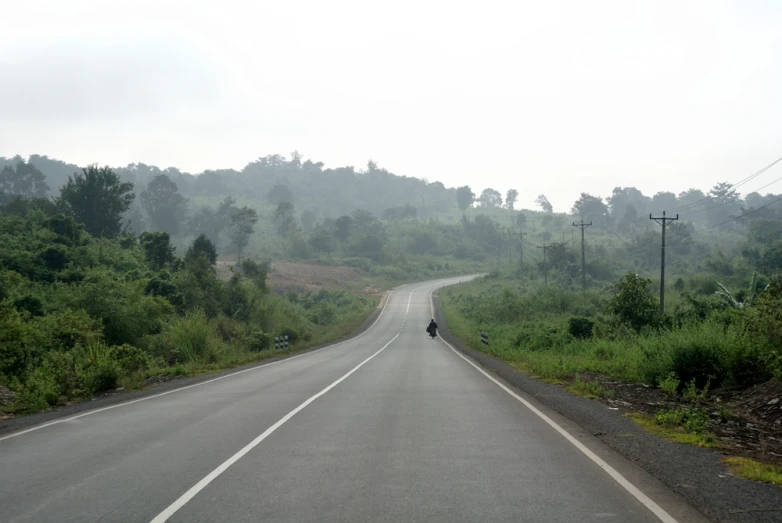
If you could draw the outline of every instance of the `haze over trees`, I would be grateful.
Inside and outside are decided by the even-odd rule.
[[[449,189],[441,183],[394,175],[370,160],[362,171],[351,167],[328,168],[295,152],[290,158],[272,154],[250,163],[242,170],[217,170],[191,175],[174,168],[163,169],[141,163],[115,168],[92,166],[82,169],[40,155],[0,159],[1,200],[10,212],[31,212],[34,208],[50,216],[59,212],[75,218],[91,235],[111,237],[126,231],[135,234],[165,232],[172,247],[182,253],[202,234],[227,261],[251,258],[329,261],[363,259],[377,270],[398,275],[413,268],[511,262],[522,255],[538,275],[544,270],[536,244],[558,242],[566,248],[552,247],[551,275],[564,274],[561,284],[576,285],[581,270],[577,254],[579,247],[571,221],[593,222],[586,235],[588,281],[614,277],[621,267],[631,267],[653,277],[659,264],[660,228],[647,217],[665,210],[681,217],[668,227],[669,264],[721,267],[717,253],[763,271],[773,270],[778,247],[776,237],[764,237],[765,242],[755,241],[760,231],[773,227],[780,214],[776,196],[750,193],[743,197],[727,182],[716,182],[709,190],[689,189],[677,195],[667,190],[647,196],[635,187],[617,187],[606,197],[583,191],[568,213],[556,213],[544,194],[534,200],[539,211],[517,209],[518,191],[483,188],[478,197],[470,186]],[[719,248],[710,239],[716,234],[723,234]]]
[[[251,354],[268,347],[270,334],[286,328],[292,337],[302,337],[313,329],[375,306],[356,297],[326,294],[321,297],[268,297],[265,278],[273,260],[294,260],[348,266],[388,283],[440,276],[502,270],[504,279],[519,287],[545,293],[543,274],[550,288],[574,296],[584,282],[599,302],[612,284],[630,272],[655,287],[659,285],[661,230],[648,216],[665,211],[680,218],[666,226],[667,293],[678,307],[685,300],[714,296],[717,291],[732,297],[723,303],[750,303],[782,269],[782,197],[751,192],[742,197],[728,182],[716,182],[711,189],[645,195],[635,187],[617,187],[606,197],[583,191],[568,213],[556,213],[544,194],[535,199],[538,210],[518,210],[518,191],[484,188],[477,199],[471,187],[447,188],[443,184],[394,175],[371,161],[363,171],[348,167],[328,169],[295,153],[289,160],[274,154],[248,164],[242,171],[218,170],[194,175],[137,163],[118,169],[93,165],[81,169],[41,156],[0,160],[0,384],[11,384],[21,397],[21,409],[34,410],[106,389],[147,369],[189,362],[247,361]],[[585,231],[585,266],[582,274],[580,239],[571,223],[582,219],[594,225]],[[510,311],[515,299],[507,295],[493,311]],[[234,264],[234,271],[218,279],[216,267]],[[182,344],[190,334],[200,336],[196,345]],[[744,291],[753,272],[754,292]],[[180,351],[182,346],[195,347],[190,355]],[[776,334],[769,322],[756,323]],[[547,247],[545,260],[538,246]]]

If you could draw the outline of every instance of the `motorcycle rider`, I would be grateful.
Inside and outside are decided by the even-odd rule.
[[[436,337],[437,333],[436,331],[437,331],[438,326],[434,319],[432,318],[426,330],[432,338]]]

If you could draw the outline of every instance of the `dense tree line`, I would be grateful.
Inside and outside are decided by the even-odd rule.
[[[122,230],[134,232],[168,232],[173,244],[183,249],[202,233],[214,243],[219,254],[235,260],[244,256],[329,261],[357,259],[394,271],[405,270],[427,257],[426,267],[487,263],[496,256],[501,260],[519,258],[524,241],[528,260],[537,260],[536,243],[555,243],[562,232],[572,239],[551,247],[551,268],[562,284],[572,285],[581,269],[576,256],[578,245],[569,231],[571,220],[591,221],[588,272],[592,281],[614,278],[620,269],[639,268],[650,273],[659,262],[659,228],[648,216],[666,211],[681,218],[668,227],[668,242],[676,261],[703,268],[704,261],[728,253],[741,255],[748,268],[769,271],[776,266],[780,239],[765,233],[764,242],[755,241],[765,230],[775,230],[782,208],[777,196],[752,193],[742,198],[730,184],[720,182],[707,192],[691,189],[678,194],[663,191],[649,197],[634,187],[618,187],[606,198],[583,192],[567,212],[557,212],[543,193],[534,200],[539,210],[517,210],[518,191],[484,188],[478,195],[469,185],[450,190],[441,183],[396,176],[370,162],[363,171],[348,167],[329,169],[294,152],[289,159],[274,154],[250,163],[243,170],[210,171],[194,175],[137,163],[118,169],[91,167],[82,170],[43,156],[0,160],[0,201],[11,202],[16,195],[28,198],[54,197],[46,204],[41,199],[36,205],[56,205],[64,214],[76,217],[93,235],[116,235]],[[86,192],[107,183],[118,192],[102,203]],[[710,231],[725,235],[716,250]],[[85,198],[93,201],[92,207],[78,206]],[[520,241],[513,238],[515,233],[527,233]]]

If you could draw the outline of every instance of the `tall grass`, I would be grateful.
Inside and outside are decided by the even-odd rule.
[[[176,317],[166,324],[161,335],[165,341],[174,351],[179,361],[185,363],[213,363],[219,360],[221,355],[226,349],[220,338],[214,321],[206,317],[202,310],[188,312],[182,317]]]
[[[696,387],[745,384],[769,376],[767,348],[751,335],[741,317],[716,309],[702,319],[690,311],[683,311],[681,321],[670,321],[667,327],[642,329],[639,333],[622,325],[603,312],[610,295],[596,291],[582,294],[553,289],[523,287],[517,280],[487,278],[441,292],[441,302],[450,330],[475,348],[507,361],[536,376],[557,380],[569,378],[580,372],[600,373],[624,380],[657,386],[673,373],[683,384],[695,380]],[[568,331],[569,320],[575,316],[592,318],[595,332],[576,337]],[[489,345],[485,348],[480,341],[480,331],[489,332]]]

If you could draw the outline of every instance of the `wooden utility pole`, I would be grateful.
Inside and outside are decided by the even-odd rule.
[[[585,228],[592,225],[591,220],[588,224],[583,222],[583,219],[579,225],[573,222],[573,226],[581,228],[581,240],[582,238],[581,246],[581,250],[582,258],[581,262],[582,282],[582,290],[585,291],[586,290],[585,255],[585,239],[584,232]]]
[[[660,294],[660,313],[664,315],[664,299],[665,277],[665,240],[666,226],[668,221],[677,221],[679,217],[678,213],[675,218],[666,217],[665,211],[664,210],[661,217],[654,217],[650,213],[650,220],[653,220],[662,225],[661,261],[661,271]]]
[[[526,232],[520,232],[515,234],[519,239],[520,253],[519,257],[520,269],[519,276],[520,274],[520,280],[523,276],[523,236],[527,234]]]
[[[544,283],[547,288],[547,253],[548,249],[552,246],[544,244],[543,246],[537,246],[537,248],[542,249],[543,249],[544,257]]]
[[[502,232],[498,231],[498,237],[497,235],[498,242],[497,261],[498,259],[497,265],[497,269],[500,270],[501,266],[501,233]]]

